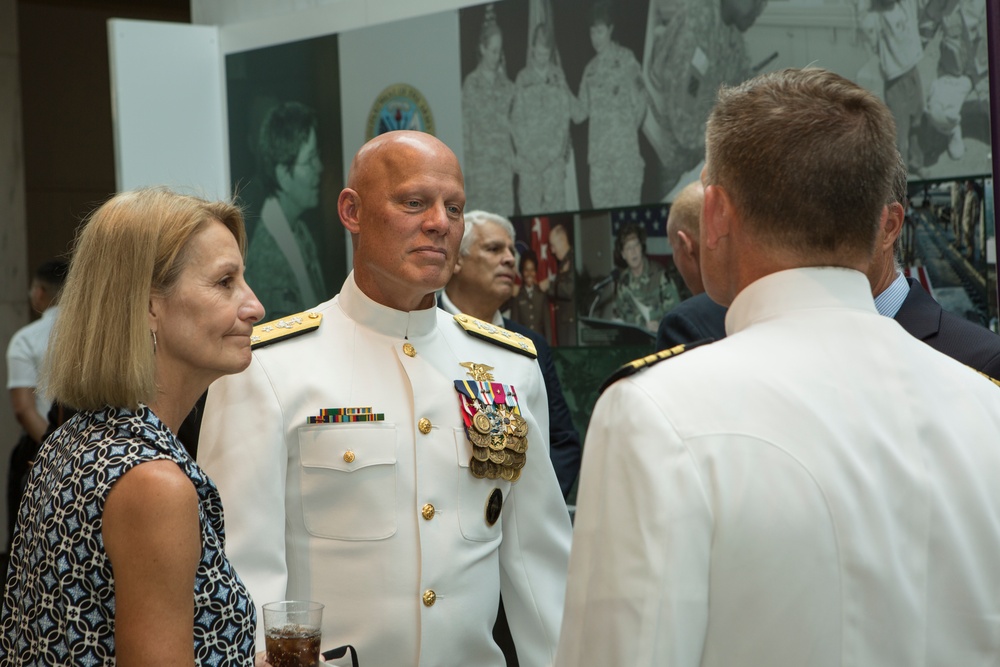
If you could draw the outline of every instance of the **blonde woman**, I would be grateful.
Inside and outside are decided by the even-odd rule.
[[[213,379],[245,369],[251,361],[250,333],[264,311],[242,276],[246,240],[242,213],[231,204],[206,201],[156,188],[118,194],[95,211],[79,235],[47,359],[47,389],[54,399],[80,411],[46,440],[32,469],[18,517],[0,623],[0,663],[7,665],[98,664],[137,665],[251,665],[254,661],[255,610],[249,595],[224,554],[222,508],[216,488],[174,436],[183,419]]]

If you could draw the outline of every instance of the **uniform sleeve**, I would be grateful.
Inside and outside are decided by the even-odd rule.
[[[518,388],[519,400],[530,408],[528,462],[519,481],[514,484],[505,505],[503,517],[503,538],[500,546],[501,594],[521,667],[552,666],[561,623],[569,550],[572,530],[567,509],[550,460],[548,436],[548,411],[542,377],[536,365],[531,383],[527,389]]]
[[[287,570],[285,548],[285,490],[288,459],[281,410],[267,374],[255,355],[249,368],[241,374],[224,377],[212,385],[209,391],[199,439],[198,462],[218,487],[224,509],[226,554],[248,589],[257,607],[257,646],[263,647],[263,638],[261,604],[286,598]]]
[[[27,338],[21,330],[14,334],[10,341],[6,354],[7,369],[8,373],[7,382],[7,389],[30,387],[38,387],[38,370],[34,361]]]
[[[557,661],[558,667],[603,667],[608,665],[692,667],[699,665],[707,624],[712,521],[707,497],[694,462],[673,427],[647,394],[627,379],[612,385],[596,404],[585,443],[564,618]]]

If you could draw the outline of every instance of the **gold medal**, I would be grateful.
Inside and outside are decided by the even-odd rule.
[[[512,461],[511,466],[515,469],[519,469],[523,468],[526,462],[526,455],[522,453],[513,453],[512,456]]]
[[[512,431],[515,436],[524,438],[528,431],[528,425],[525,419],[516,413],[510,414],[510,419]]]
[[[499,465],[504,463],[505,457],[505,450],[496,450],[488,449],[488,457],[489,461],[495,464]]]
[[[492,426],[489,417],[482,411],[476,413],[472,419],[472,423],[477,432],[483,434],[489,434]]]
[[[478,478],[484,478],[488,477],[489,471],[489,462],[479,461],[474,458],[470,460],[470,468],[473,475]]]
[[[467,435],[474,446],[484,447],[488,447],[491,441],[491,436],[481,434],[473,430],[467,430]]]
[[[502,435],[495,434],[490,437],[489,448],[495,451],[502,451],[506,446],[506,438]]]
[[[473,459],[483,462],[489,460],[489,455],[490,451],[488,447],[477,446],[473,445]]]
[[[521,475],[522,471],[521,469],[513,469],[512,474],[511,478],[507,481],[513,482],[512,483],[518,481]]]

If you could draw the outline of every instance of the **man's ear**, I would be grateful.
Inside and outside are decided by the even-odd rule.
[[[879,242],[883,248],[889,248],[894,245],[902,230],[905,217],[905,211],[902,205],[898,202],[894,202],[883,208],[880,224],[882,228],[882,234],[878,236]]]
[[[360,233],[360,209],[361,205],[360,196],[357,192],[350,188],[346,188],[340,192],[338,199],[338,214],[343,225],[352,235]]]
[[[705,187],[704,201],[702,211],[700,240],[708,248],[713,250],[718,247],[719,242],[730,234],[735,212],[732,201],[728,193],[720,185],[710,185]]]
[[[698,253],[697,254],[698,239],[693,237],[688,230],[677,230],[677,235],[680,247],[679,249],[681,253],[692,258],[696,258]]]

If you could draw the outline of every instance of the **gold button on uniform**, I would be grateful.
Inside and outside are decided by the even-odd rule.
[[[434,517],[436,509],[433,505],[428,503],[423,506],[422,511],[422,515],[425,520],[430,520]]]
[[[409,343],[405,343],[403,346],[403,351],[407,356],[412,357],[416,357],[416,351],[413,345]]]
[[[425,417],[418,420],[418,427],[419,431],[423,434],[427,434],[431,431],[432,427],[431,421]]]
[[[353,451],[347,450],[343,456],[344,461],[348,463],[352,463],[355,459],[355,455]]]
[[[428,607],[433,606],[436,600],[436,594],[433,590],[429,589],[424,592],[422,597],[424,605]]]

